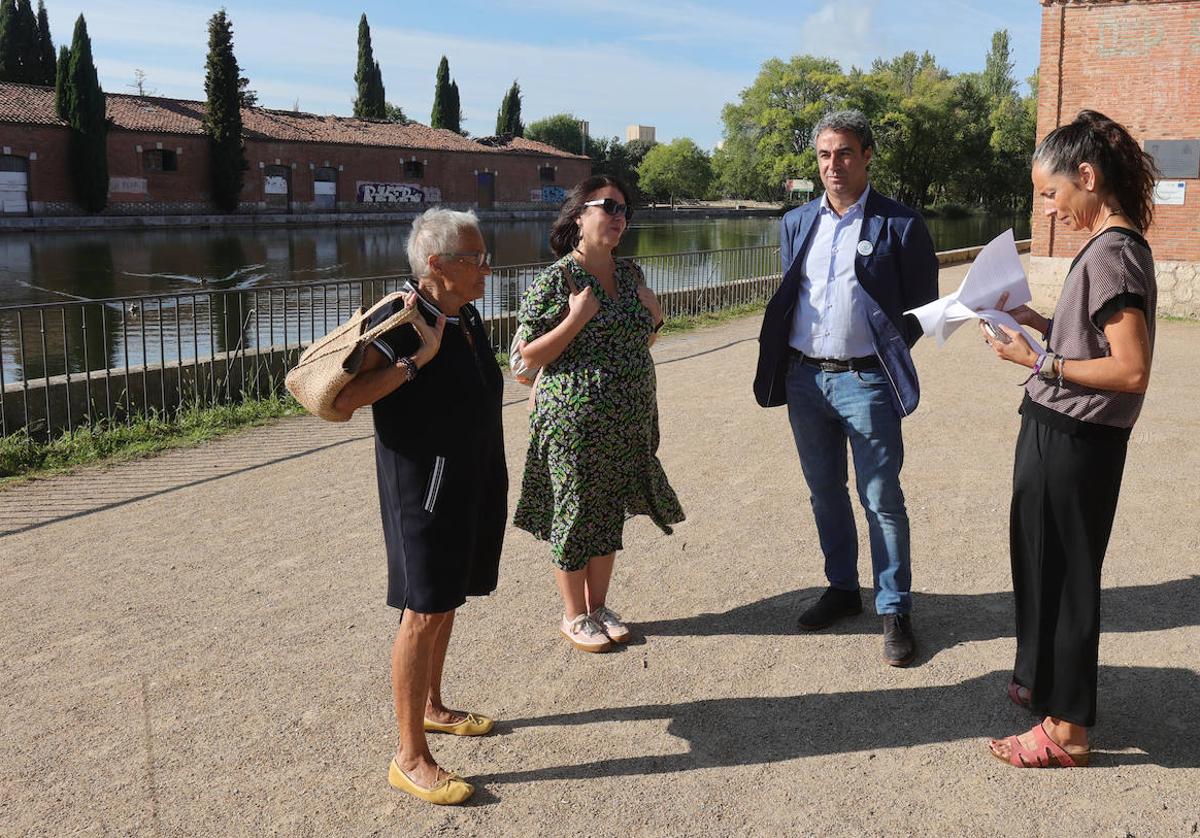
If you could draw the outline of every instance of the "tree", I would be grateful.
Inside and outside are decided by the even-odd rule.
[[[410,121],[404,113],[401,107],[389,102],[385,104],[385,121],[400,124],[408,124]]]
[[[38,0],[37,15],[37,50],[38,84],[49,86],[55,84],[57,67],[55,53],[44,0]]]
[[[370,119],[386,119],[385,93],[379,63],[374,59],[369,26],[365,12],[360,17],[358,28],[358,58],[355,76],[356,94],[353,111],[355,117]]]
[[[588,144],[588,155],[593,159],[592,174],[608,174],[621,180],[632,192],[631,197],[636,201],[641,201],[645,198],[640,188],[638,168],[649,149],[658,144],[651,141],[634,140],[624,144],[616,137],[605,139],[590,140]]]
[[[526,129],[524,136],[528,139],[547,144],[571,154],[579,154],[583,148],[584,140],[580,122],[572,113],[558,113],[530,123]]]
[[[515,137],[524,136],[524,126],[521,119],[522,98],[518,82],[515,79],[510,88],[504,97],[497,115],[495,135],[510,135]]]
[[[67,93],[70,56],[68,47],[64,44],[60,47],[56,64],[55,87],[55,105],[58,118],[67,121]]]
[[[993,33],[991,48],[987,56],[982,77],[983,90],[990,104],[994,107],[1001,101],[1015,95],[1016,82],[1012,77],[1013,63],[1010,59],[1009,34],[1007,30],[999,30]]]
[[[672,204],[679,198],[702,198],[706,196],[712,181],[712,170],[709,155],[702,150],[690,138],[679,138],[669,144],[656,146],[647,153],[638,168],[640,187],[644,192],[657,198],[669,198]]]
[[[135,68],[134,75],[134,81],[130,84],[126,86],[136,91],[139,96],[153,96],[157,94],[156,90],[148,88],[146,82],[147,75],[141,68]]]
[[[240,107],[256,107],[258,103],[257,91],[249,88],[250,81],[248,77],[244,76],[239,76],[238,81],[238,96]]]
[[[14,80],[29,84],[41,84],[39,38],[37,20],[29,0],[18,0],[15,21],[18,44],[18,59],[20,66],[20,78]]]
[[[40,83],[37,22],[28,0],[0,0],[0,81],[23,83]]]
[[[449,88],[449,95],[447,101],[447,113],[449,120],[445,127],[459,134],[463,134],[462,124],[462,115],[459,89],[455,80],[452,80]]]
[[[434,128],[450,128],[453,120],[450,109],[451,87],[448,60],[443,54],[437,68],[435,80],[435,90],[430,122],[430,126]]]
[[[223,9],[211,17],[208,28],[209,38],[205,84],[207,100],[203,128],[210,141],[210,163],[213,203],[220,211],[229,212],[237,208],[244,181],[244,173],[248,166],[244,156],[239,88],[240,70],[233,51],[233,34],[232,25]]]
[[[80,15],[75,24],[65,86],[66,118],[70,128],[69,151],[70,169],[77,200],[86,211],[98,212],[106,206],[108,192],[106,103],[98,79],[92,56],[91,46],[84,17]]]

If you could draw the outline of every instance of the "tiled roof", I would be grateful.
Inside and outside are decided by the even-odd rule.
[[[514,138],[504,145],[484,145],[445,129],[435,129],[419,123],[400,124],[347,117],[325,116],[255,107],[242,109],[243,136],[248,140],[359,145],[496,154],[516,153],[578,158],[545,144],[521,138]],[[205,102],[121,94],[106,94],[107,115],[114,128],[132,131],[189,135],[201,135]],[[13,83],[0,83],[0,123],[47,125],[65,125],[55,113],[53,88]]]

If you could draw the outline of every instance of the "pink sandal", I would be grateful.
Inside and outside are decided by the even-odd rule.
[[[1008,697],[1011,702],[1017,706],[1027,710],[1031,710],[1031,690],[1019,684],[1015,680],[1011,680],[1008,686],[1007,691]],[[1021,689],[1026,691],[1025,698],[1021,697]]]
[[[1073,753],[1067,751],[1047,734],[1041,722],[1030,729],[1038,743],[1035,749],[1026,749],[1016,735],[1007,738],[1010,748],[1010,757],[1006,759],[991,751],[995,758],[1019,768],[1062,768],[1086,767],[1090,760],[1090,749]]]

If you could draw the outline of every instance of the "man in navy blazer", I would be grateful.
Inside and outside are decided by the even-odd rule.
[[[915,658],[916,644],[912,628],[909,524],[899,477],[903,461],[901,418],[915,410],[919,397],[918,380],[909,349],[922,333],[916,319],[902,313],[937,297],[938,262],[930,236],[920,214],[870,189],[867,172],[875,144],[868,119],[856,110],[827,114],[812,131],[825,195],[784,215],[781,229],[782,285],[768,304],[760,333],[760,353],[754,387],[757,402],[764,407],[786,404],[802,468],[809,489],[829,586],[819,600],[798,617],[801,629],[815,630],[862,611],[858,573],[858,540],[848,488],[847,443],[853,453],[858,493],[868,523],[877,613],[883,616],[884,660],[894,666],[905,666]]]

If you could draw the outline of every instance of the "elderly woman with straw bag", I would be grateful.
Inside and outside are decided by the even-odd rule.
[[[485,596],[495,589],[506,515],[508,483],[501,426],[502,380],[479,313],[470,303],[483,295],[490,260],[474,214],[432,208],[414,221],[406,251],[415,276],[403,305],[418,308],[413,330],[401,325],[370,345],[361,371],[340,393],[335,407],[347,412],[370,403],[373,412],[379,497],[388,559],[388,605],[403,610],[392,652],[392,686],[400,741],[388,773],[391,785],[423,800],[442,805],[462,803],[473,793],[473,785],[438,766],[427,745],[426,730],[472,737],[490,732],[492,719],[447,708],[441,694],[442,673],[456,610],[470,596]],[[394,312],[384,309],[371,318],[381,322]]]
[[[550,544],[557,586],[564,605],[559,631],[578,649],[598,653],[631,639],[630,629],[608,605],[609,584],[627,516],[647,514],[666,533],[685,516],[656,455],[659,441],[655,375],[649,348],[664,320],[660,306],[635,263],[613,256],[632,213],[627,189],[615,178],[598,174],[581,182],[569,192],[551,231],[551,248],[561,258],[534,278],[519,309],[520,352],[528,366],[542,368],[536,383],[525,472],[514,524]]]
[[[1023,305],[1009,312],[1017,321],[1044,334],[1048,352],[1038,354],[1018,332],[1004,328],[1004,335],[984,335],[999,358],[1033,369],[1026,381],[1015,458],[1010,520],[1010,551],[1016,607],[1017,656],[1007,692],[1010,701],[1036,714],[1040,720],[1027,733],[990,741],[992,755],[1018,768],[1085,767],[1090,761],[1088,729],[1095,724],[1100,630],[1101,570],[1114,520],[1130,434],[1142,407],[1150,375],[1155,333],[1156,285],[1152,253],[1143,233],[1152,221],[1155,163],[1123,127],[1100,113],[1084,110],[1073,121],[1052,131],[1033,152],[1032,185],[1044,201],[1044,213],[1064,228],[1088,234],[1071,265],[1052,319]]]

